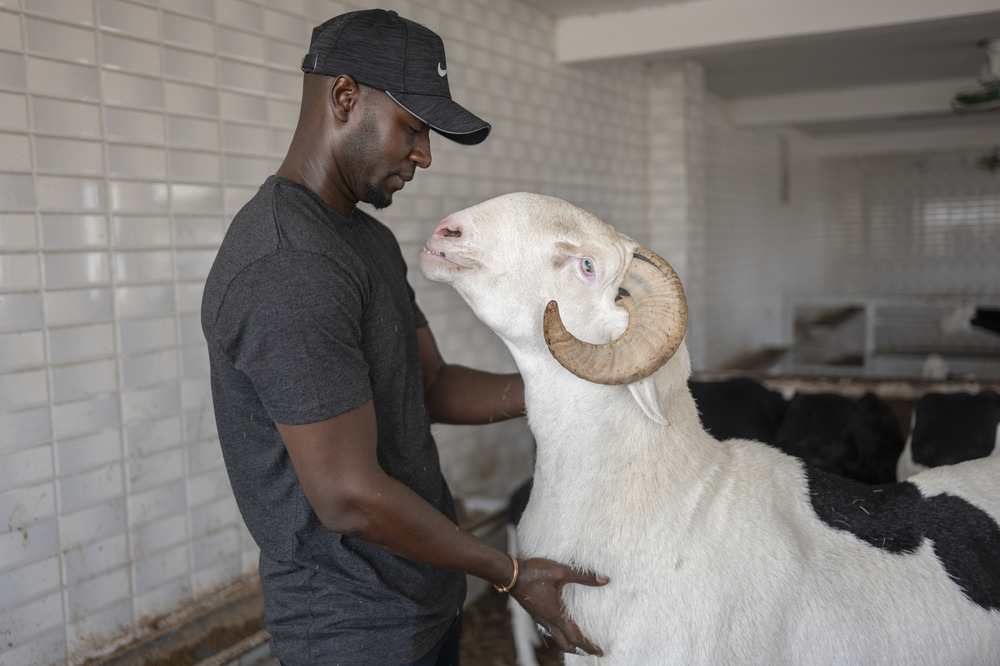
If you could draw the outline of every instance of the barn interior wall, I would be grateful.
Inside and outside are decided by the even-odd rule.
[[[151,632],[164,615],[188,608],[255,572],[257,552],[234,506],[214,430],[206,356],[198,315],[203,282],[228,222],[282,158],[297,117],[301,77],[298,66],[313,25],[360,3],[323,0],[104,0],[0,0],[0,434],[0,661],[6,666],[75,663]],[[513,0],[398,0],[384,4],[439,31],[447,44],[452,91],[457,98],[493,123],[493,137],[473,149],[432,137],[434,166],[414,180],[380,216],[399,236],[413,284],[447,360],[500,371],[514,368],[508,352],[449,288],[426,282],[415,273],[417,252],[435,225],[448,213],[505,191],[532,190],[569,199],[638,237],[646,232],[646,73],[638,64],[571,69],[554,63],[551,19]],[[531,472],[531,441],[523,420],[479,428],[437,427],[444,471],[458,493],[504,494]]]
[[[840,230],[845,241],[840,245],[836,263],[843,267],[844,280],[830,282],[825,288],[835,294],[922,297],[954,297],[971,301],[996,299],[1000,292],[1000,194],[1000,173],[983,163],[995,147],[985,141],[982,148],[914,154],[831,159],[824,167],[825,190],[822,195],[839,217],[831,223]]]
[[[685,286],[689,310],[687,343],[695,370],[709,370],[749,350],[782,345],[787,337],[783,319],[785,294],[794,290],[822,290],[831,229],[825,225],[824,203],[820,195],[818,161],[809,154],[806,138],[787,128],[768,130],[735,128],[728,118],[725,101],[708,92],[702,68],[695,62],[660,63],[649,67],[650,110],[649,233],[651,247],[671,262]]]

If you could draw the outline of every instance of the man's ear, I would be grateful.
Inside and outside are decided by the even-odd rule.
[[[360,99],[361,93],[360,87],[350,75],[342,74],[335,78],[330,90],[330,102],[335,116],[339,121],[346,122],[350,113],[355,107]]]

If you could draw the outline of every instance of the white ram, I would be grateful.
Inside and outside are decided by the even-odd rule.
[[[747,440],[716,441],[703,429],[687,384],[691,366],[685,345],[686,303],[678,278],[664,260],[583,210],[554,198],[522,193],[501,196],[450,216],[436,228],[420,258],[427,278],[451,284],[484,322],[506,342],[524,378],[528,422],[537,441],[534,488],[518,528],[521,551],[609,575],[610,584],[597,588],[569,585],[563,591],[567,609],[584,633],[605,651],[605,664],[1000,664],[1000,458],[929,470],[905,483],[876,486],[863,485],[807,468],[801,461],[765,445]],[[599,663],[594,657],[566,655],[566,664]]]

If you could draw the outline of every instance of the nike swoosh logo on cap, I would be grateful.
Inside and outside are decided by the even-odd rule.
[[[441,63],[439,63],[437,69],[438,74],[441,78],[442,77],[446,76],[447,72],[447,69],[442,67]]]

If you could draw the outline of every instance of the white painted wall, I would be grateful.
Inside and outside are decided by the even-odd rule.
[[[296,120],[302,73],[297,69],[313,26],[358,4],[318,0],[0,0],[0,591],[0,662],[7,666],[76,663],[150,631],[158,617],[190,606],[256,570],[256,549],[246,534],[231,495],[214,431],[205,350],[198,317],[202,283],[230,218],[282,158]],[[447,45],[453,94],[495,125],[491,139],[472,149],[432,138],[434,166],[411,183],[382,218],[394,228],[413,267],[423,241],[444,215],[493,195],[525,188],[571,199],[636,234],[644,230],[646,90],[640,65],[575,70],[554,64],[551,19],[511,0],[402,0],[385,4],[439,31]],[[437,429],[446,475],[458,492],[505,493],[531,472],[531,442],[523,421],[480,428]],[[504,371],[513,367],[506,351],[449,289],[411,276],[446,359]]]

